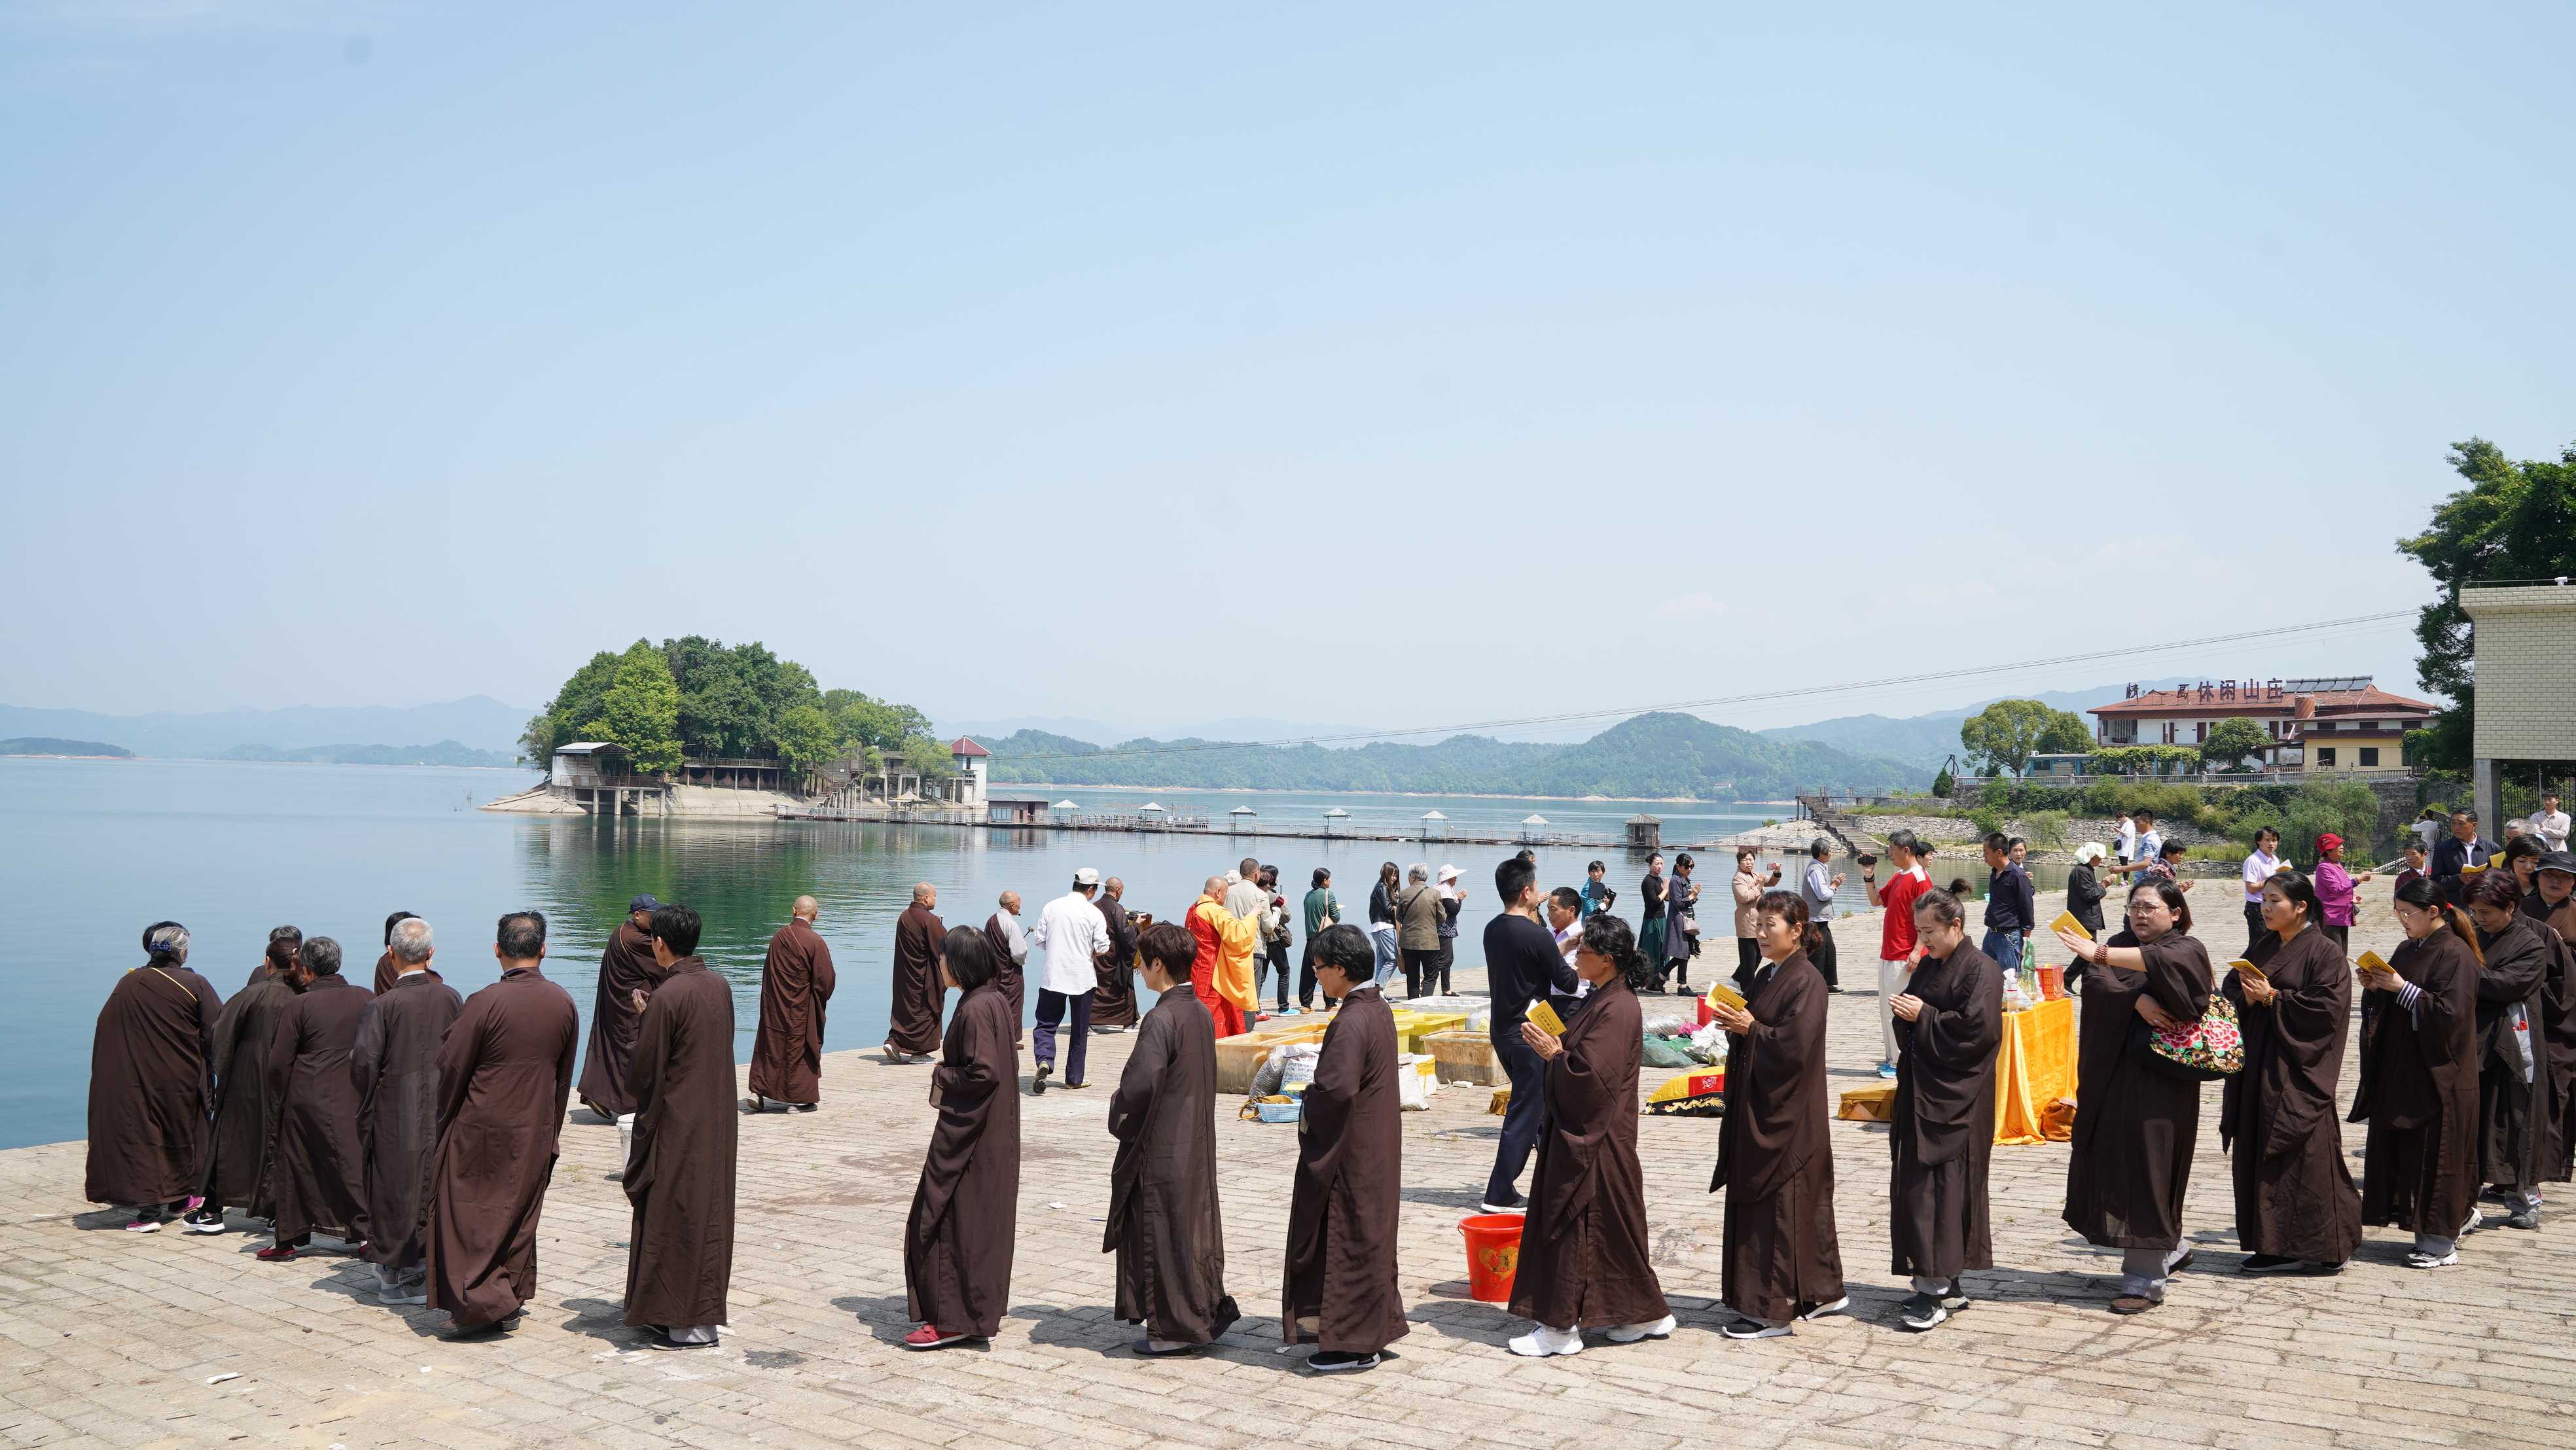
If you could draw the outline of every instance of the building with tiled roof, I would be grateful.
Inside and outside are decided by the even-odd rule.
[[[2402,740],[2405,731],[2425,726],[2436,711],[2432,704],[2378,689],[2370,676],[2207,680],[2173,689],[2140,691],[2133,685],[2127,698],[2093,708],[2098,746],[2199,745],[2219,720],[2244,717],[2263,725],[2273,743],[2260,758],[2265,767],[2284,770],[2396,771],[2404,768]]]

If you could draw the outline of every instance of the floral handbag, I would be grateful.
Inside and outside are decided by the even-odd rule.
[[[2197,1082],[2219,1080],[2235,1075],[2242,1069],[2244,1058],[2242,1033],[2231,1001],[2213,993],[2202,1019],[2156,1030],[2141,1017],[2131,1031],[2145,1035],[2149,1064],[2167,1075]]]

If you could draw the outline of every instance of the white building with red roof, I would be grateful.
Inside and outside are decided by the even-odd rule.
[[[2369,675],[2340,677],[2207,680],[2173,689],[2141,691],[2133,684],[2127,698],[2094,708],[2097,744],[2106,748],[2139,745],[2193,746],[2202,743],[2219,720],[2248,718],[2263,726],[2271,742],[2260,759],[2265,768],[2296,771],[2393,772],[2404,770],[2403,734],[2429,723],[2437,708],[2426,702],[2380,690]]]
[[[962,735],[950,743],[950,749],[958,780],[955,788],[959,793],[951,797],[957,804],[969,806],[979,812],[984,809],[989,798],[989,763],[991,752],[970,738]]]

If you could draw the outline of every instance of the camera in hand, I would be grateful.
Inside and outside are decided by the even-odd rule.
[[[1859,864],[1864,867],[1874,867],[1877,863],[1878,857],[1870,853],[1861,853],[1856,858]]]

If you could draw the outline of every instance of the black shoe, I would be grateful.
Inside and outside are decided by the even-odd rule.
[[[2250,1256],[2241,1263],[2239,1272],[2247,1274],[2261,1274],[2285,1272],[2299,1268],[2302,1261],[2289,1257],[2259,1253]]]
[[[1364,1371],[1375,1368],[1380,1360],[1379,1354],[1338,1351],[1319,1351],[1307,1359],[1307,1367],[1314,1372],[1327,1373]]]
[[[2181,1259],[2172,1264],[2166,1271],[2168,1276],[2178,1274],[2193,1265],[2196,1261],[2196,1248],[2186,1251]]]
[[[811,1113],[819,1110],[819,1102],[794,1105],[793,1111],[800,1113]]]
[[[1032,1084],[1032,1095],[1042,1095],[1046,1089],[1048,1079],[1053,1073],[1052,1063],[1041,1063],[1036,1068]]]
[[[2508,1227],[2523,1230],[2535,1230],[2539,1227],[2540,1219],[2539,1208],[2535,1205],[2526,1205],[2508,1217],[2505,1222]]]

